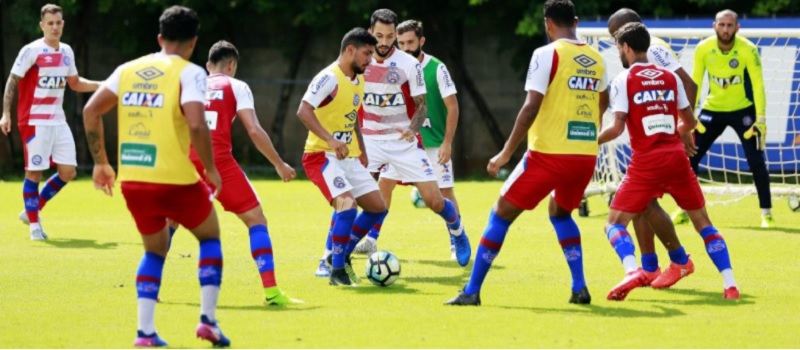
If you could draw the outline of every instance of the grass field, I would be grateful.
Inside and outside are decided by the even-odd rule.
[[[255,181],[255,187],[264,202],[273,243],[279,285],[292,296],[305,300],[306,304],[282,308],[263,308],[260,282],[249,251],[247,230],[231,213],[221,213],[225,270],[218,316],[234,347],[321,348],[449,347],[534,348],[635,347],[751,348],[800,347],[800,288],[796,278],[800,273],[800,213],[790,213],[783,198],[774,200],[777,229],[761,230],[755,196],[728,206],[710,207],[711,217],[728,242],[742,297],[739,301],[722,300],[722,280],[703,249],[702,241],[688,225],[678,226],[678,234],[696,264],[696,273],[668,290],[637,289],[623,302],[605,301],[605,294],[624,276],[621,265],[601,230],[608,210],[600,196],[590,200],[592,212],[589,218],[575,218],[582,230],[586,278],[594,300],[591,306],[568,305],[570,275],[543,206],[523,215],[512,228],[483,288],[481,307],[446,307],[441,304],[455,294],[468,279],[472,264],[464,268],[449,260],[449,243],[438,215],[412,207],[407,201],[408,188],[397,189],[395,205],[385,224],[379,247],[393,252],[402,260],[402,274],[397,284],[385,289],[366,284],[356,289],[335,288],[314,275],[331,212],[314,186],[306,180],[286,184],[270,181]],[[136,332],[135,273],[143,248],[119,191],[112,199],[104,196],[84,180],[71,183],[43,210],[43,224],[51,239],[33,243],[17,216],[22,207],[21,182],[0,182],[0,347],[68,348],[131,347]],[[184,229],[178,233],[166,265],[156,319],[158,333],[173,347],[209,347],[208,343],[193,339],[199,311],[199,289],[196,273],[198,245]],[[500,186],[499,182],[458,183],[457,193],[474,251]],[[669,261],[662,247],[659,251],[662,267]],[[662,202],[669,211],[676,207],[670,198]],[[363,272],[363,256],[353,264]]]

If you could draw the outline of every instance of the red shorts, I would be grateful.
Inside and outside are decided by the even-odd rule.
[[[509,176],[501,191],[501,196],[518,208],[528,210],[534,209],[540,201],[553,191],[555,201],[562,209],[571,210],[578,208],[584,196],[584,192],[592,178],[596,163],[596,156],[584,155],[561,155],[545,154],[529,150],[523,159]]]
[[[705,200],[696,176],[692,170],[688,158],[685,153],[676,151],[652,153],[633,160],[614,197],[610,207],[615,210],[632,213],[638,213],[643,211],[649,202],[656,198],[660,198],[666,193],[670,194],[681,208],[685,210],[693,210],[700,209],[705,206]],[[655,166],[645,166],[653,163]]]
[[[260,202],[249,180],[239,165],[233,157],[223,157],[219,158],[215,158],[215,164],[222,180],[222,189],[217,198],[224,210],[236,214],[242,214],[260,205]],[[197,159],[192,159],[198,173],[203,179],[205,183],[212,191],[216,190],[213,185],[209,183],[205,177],[205,172],[202,163]]]
[[[174,220],[184,227],[192,229],[198,226],[207,219],[212,210],[211,194],[206,186],[200,181],[190,185],[169,185],[127,181],[121,183],[121,191],[140,233],[144,235],[154,234],[165,228],[168,218]]]

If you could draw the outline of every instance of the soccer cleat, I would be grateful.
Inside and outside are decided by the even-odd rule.
[[[230,340],[223,334],[221,330],[215,322],[211,322],[205,315],[201,315],[201,321],[198,325],[196,330],[196,334],[197,338],[198,338],[210,341],[215,347],[226,347],[230,346]]]
[[[449,234],[450,240],[450,260],[457,260],[457,258],[455,250],[455,237],[453,234]]]
[[[624,300],[630,291],[638,287],[641,287],[645,285],[646,279],[645,275],[642,269],[640,269],[627,273],[624,279],[610,291],[606,298],[609,300],[613,300],[620,301]]]
[[[762,213],[761,218],[761,227],[764,228],[769,228],[774,227],[775,223],[772,215],[768,214],[764,215]]]
[[[31,230],[30,235],[30,239],[33,241],[39,241],[46,240],[47,236],[45,232],[40,228],[35,229]]]
[[[357,285],[353,283],[344,268],[333,268],[330,275],[329,280],[329,284],[334,286],[341,285],[356,287]]]
[[[693,273],[694,271],[694,265],[691,259],[689,258],[686,264],[680,265],[672,262],[666,271],[657,278],[651,282],[650,286],[655,289],[669,288],[683,278]]]
[[[134,343],[134,347],[164,347],[169,345],[155,333],[148,335],[139,330],[137,333],[137,337]]]
[[[19,215],[19,219],[22,223],[26,225],[30,225],[30,223],[29,219],[25,210],[22,210]]]
[[[360,241],[356,246],[352,253],[365,255],[370,256],[377,251],[377,241],[367,238]]]
[[[671,216],[673,224],[677,225],[684,224],[689,222],[689,218],[687,213],[681,209],[679,209]]]
[[[661,270],[660,267],[655,270],[657,271],[650,272],[643,270],[643,272],[646,278],[645,285],[643,286],[650,286],[652,282],[658,278],[661,274]]]
[[[466,305],[479,306],[481,305],[480,295],[480,291],[477,292],[471,295],[467,295],[464,291],[464,289],[462,289],[457,296],[445,302],[444,305],[455,305],[462,306]]]
[[[591,303],[591,297],[586,286],[585,286],[578,292],[572,292],[571,296],[569,300],[569,303],[574,304],[585,304],[587,305]]]
[[[362,282],[361,278],[356,274],[352,267],[351,260],[349,256],[346,260],[344,268],[348,276],[353,283],[357,284]]]
[[[320,277],[329,277],[331,273],[331,272],[330,268],[325,259],[320,259],[320,262],[318,268],[315,273],[315,276]]]
[[[268,295],[265,297],[264,306],[283,306],[291,304],[301,304],[305,301],[288,297],[285,292],[276,287],[268,288],[266,294]]]
[[[723,297],[725,299],[739,299],[740,297],[740,293],[737,287],[736,286],[732,286],[724,290]]]
[[[462,230],[462,234],[454,237],[455,248],[457,260],[460,266],[466,266],[469,262],[471,254],[471,250],[470,243],[465,230]]]

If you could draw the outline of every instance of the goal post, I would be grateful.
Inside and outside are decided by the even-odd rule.
[[[764,83],[767,97],[766,106],[767,133],[766,162],[770,174],[771,192],[773,196],[800,195],[800,29],[787,28],[743,28],[736,34],[748,39],[758,46],[762,62]],[[701,162],[698,174],[704,193],[715,196],[709,203],[717,203],[740,199],[755,193],[750,170],[738,137],[729,127],[717,140]],[[631,154],[629,138],[626,132],[616,140],[601,147],[593,181],[585,192],[585,196],[602,195],[612,196],[619,184],[629,163]],[[679,28],[679,21],[672,21],[677,24],[675,28],[649,28],[650,34],[666,41],[677,55],[684,69],[691,76],[693,66],[694,50],[698,42],[715,34],[708,21],[709,28]],[[599,50],[605,61],[611,79],[623,70],[615,44],[604,24],[593,27],[578,27],[578,36]],[[708,93],[707,75],[699,92],[702,101]],[[610,113],[605,113],[603,123],[605,127],[611,123]]]

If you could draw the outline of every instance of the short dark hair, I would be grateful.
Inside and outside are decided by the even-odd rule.
[[[353,45],[357,48],[363,47],[365,45],[369,45],[373,46],[377,45],[377,39],[373,36],[365,29],[360,27],[357,27],[352,29],[346,33],[342,40],[341,45],[340,53],[345,51],[348,45]]]
[[[620,45],[626,44],[635,52],[639,53],[647,51],[650,45],[650,35],[645,24],[634,22],[630,22],[621,27],[615,34],[615,40]]]
[[[626,24],[631,22],[640,23],[642,22],[641,18],[637,12],[629,8],[621,8],[609,17],[608,22],[609,28],[618,28]]]
[[[571,0],[547,0],[544,4],[544,17],[548,18],[560,27],[569,27],[573,26],[576,16],[575,7]]]
[[[370,19],[370,28],[374,28],[375,24],[379,22],[386,24],[392,24],[397,26],[398,21],[398,17],[394,11],[387,9],[380,9],[373,12]]]
[[[407,20],[399,24],[397,31],[398,35],[401,35],[407,32],[412,31],[416,34],[417,38],[421,38],[424,36],[423,31],[423,25],[421,21],[410,19],[412,20]]]
[[[225,40],[221,40],[212,45],[209,51],[208,60],[211,64],[215,65],[224,61],[231,60],[238,61],[240,56],[238,51],[236,47],[231,43]]]
[[[40,15],[40,20],[44,18],[45,14],[54,14],[61,13],[63,16],[63,12],[61,7],[57,5],[53,4],[46,4],[41,8]]]
[[[182,6],[175,5],[168,8],[163,12],[159,19],[160,29],[160,33],[163,39],[170,41],[176,41],[178,42],[187,41],[197,36],[200,25],[200,20],[198,14],[192,9]]]

